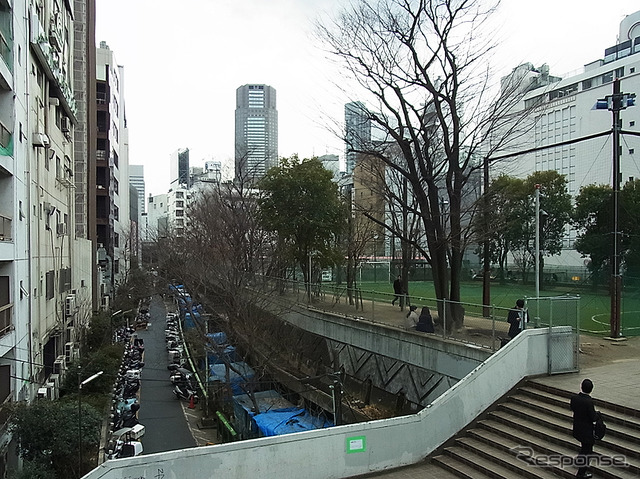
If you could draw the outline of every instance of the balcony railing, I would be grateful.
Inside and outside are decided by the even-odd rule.
[[[10,241],[12,238],[11,231],[12,223],[12,219],[4,216],[0,214],[0,241]]]
[[[6,33],[0,29],[0,56],[4,61],[11,72],[13,69],[13,58],[11,49],[9,43],[5,37]]]
[[[8,149],[11,141],[11,137],[12,137],[11,133],[0,121],[0,148],[4,149]]]
[[[10,303],[0,307],[0,337],[5,335],[13,329],[12,319],[13,307],[13,303]]]

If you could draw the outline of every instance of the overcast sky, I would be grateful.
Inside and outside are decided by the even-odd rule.
[[[124,71],[125,104],[130,138],[130,164],[144,164],[147,195],[166,193],[169,182],[169,154],[179,148],[190,148],[191,166],[202,166],[205,160],[218,160],[227,166],[229,176],[233,171],[235,91],[238,86],[249,83],[264,83],[276,88],[279,119],[279,156],[290,156],[295,153],[302,157],[332,153],[343,156],[343,145],[330,129],[330,124],[343,122],[343,104],[348,100],[335,86],[341,75],[318,48],[312,37],[314,18],[335,11],[348,0],[184,0],[180,2],[165,0],[97,0],[96,44],[106,41]],[[525,60],[537,66],[547,62],[554,76],[572,72],[603,56],[604,49],[616,43],[620,20],[640,9],[639,0],[538,0],[534,2],[519,0],[502,0],[495,35],[502,43],[494,65],[504,74]]]

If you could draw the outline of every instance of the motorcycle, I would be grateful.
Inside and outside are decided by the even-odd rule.
[[[189,380],[185,380],[174,383],[173,393],[177,399],[182,399],[191,401],[193,399],[194,404],[197,404],[199,399],[198,397],[197,390],[193,386]]]

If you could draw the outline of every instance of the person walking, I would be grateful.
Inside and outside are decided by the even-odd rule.
[[[570,398],[570,408],[573,412],[573,437],[581,443],[579,454],[576,459],[576,465],[578,465],[577,478],[591,478],[592,474],[589,470],[589,463],[595,441],[594,434],[594,423],[596,420],[596,412],[592,397],[590,395],[593,389],[593,382],[589,379],[584,379],[581,384],[581,391]]]
[[[395,305],[396,300],[401,300],[402,295],[403,291],[403,287],[401,277],[399,274],[396,279],[393,283],[394,295],[395,295],[392,301],[392,305]]]
[[[407,329],[411,330],[415,330],[419,320],[419,317],[416,311],[418,307],[414,306],[410,306],[410,310],[406,317],[405,325]]]
[[[509,312],[507,317],[507,321],[510,325],[509,329],[508,334],[509,339],[512,339],[520,333],[525,327],[525,323],[527,323],[529,319],[528,316],[528,312],[524,310],[525,303],[523,299],[518,299],[514,307]]]

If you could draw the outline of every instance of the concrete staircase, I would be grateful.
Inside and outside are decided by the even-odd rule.
[[[550,387],[530,380],[515,388],[506,398],[485,414],[468,429],[462,432],[435,455],[428,459],[431,477],[455,477],[473,479],[491,478],[495,479],[575,477],[577,469],[570,462],[578,453],[579,445],[572,437],[572,414],[569,408],[570,392]],[[594,478],[640,478],[640,411],[596,400],[596,409],[601,411],[607,425],[607,436],[596,444],[593,451],[599,458],[590,460]]]

